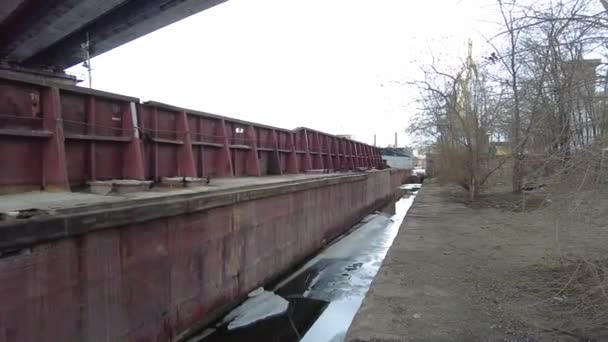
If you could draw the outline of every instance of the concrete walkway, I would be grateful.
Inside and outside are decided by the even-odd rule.
[[[475,251],[474,240],[467,231],[478,223],[473,211],[462,204],[447,199],[439,186],[431,183],[424,185],[408,214],[389,252],[348,332],[346,341],[505,341],[505,335],[495,329],[496,321],[486,313],[482,313],[471,298],[470,284],[466,280],[469,267],[475,267],[477,257],[484,257]]]
[[[212,178],[209,185],[186,188],[170,188],[156,187],[146,191],[121,194],[113,193],[106,195],[100,195],[87,192],[56,192],[34,191],[22,193],[0,195],[0,213],[15,211],[35,209],[42,210],[59,210],[70,208],[78,208],[100,204],[109,203],[130,202],[134,200],[161,198],[175,196],[199,194],[241,189],[249,189],[316,180],[323,178],[339,177],[355,173],[331,173],[329,174],[291,174],[278,176],[242,177]]]

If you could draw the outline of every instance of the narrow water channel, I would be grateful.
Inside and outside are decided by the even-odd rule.
[[[343,340],[348,329],[387,253],[415,197],[415,193],[409,192],[382,213],[378,212],[368,216],[347,234],[331,245],[273,288],[269,289],[268,297],[274,296],[274,303],[283,304],[287,308],[282,314],[268,315],[271,311],[259,313],[259,317],[267,317],[249,325],[228,328],[228,322],[220,323],[214,329],[209,329],[188,341],[217,342],[250,341],[305,342],[338,342]],[[241,307],[241,311],[245,311],[247,316],[256,316],[256,308]],[[253,304],[258,307],[271,307],[270,302],[263,305]]]

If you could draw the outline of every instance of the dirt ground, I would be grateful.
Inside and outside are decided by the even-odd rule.
[[[608,202],[605,198],[555,193],[541,189],[527,194],[524,206],[521,197],[502,192],[483,196],[475,203],[463,203],[459,189],[443,187],[431,182],[421,190],[349,331],[347,341],[608,341]]]

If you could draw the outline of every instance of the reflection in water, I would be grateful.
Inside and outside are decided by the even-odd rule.
[[[324,341],[342,341],[358,309],[362,303],[364,297],[358,296],[354,296],[346,299],[342,299],[331,302],[320,317],[310,329],[301,341],[303,342]]]

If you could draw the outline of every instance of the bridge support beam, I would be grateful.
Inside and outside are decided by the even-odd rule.
[[[43,175],[42,186],[44,190],[51,191],[70,191],[68,179],[66,158],[64,141],[65,141],[61,111],[60,95],[58,87],[50,87],[42,90],[41,97],[43,120],[43,128],[52,133],[51,137],[45,141],[43,149],[43,163],[42,161]]]

